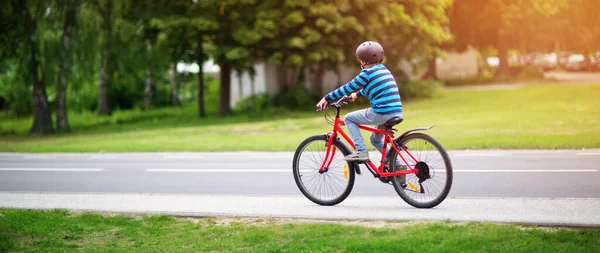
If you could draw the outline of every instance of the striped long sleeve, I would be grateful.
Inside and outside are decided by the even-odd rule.
[[[359,90],[359,95],[368,97],[372,108],[374,112],[384,115],[401,114],[402,112],[402,105],[398,87],[392,74],[383,64],[377,64],[377,65],[364,69],[353,79],[351,81],[326,95],[325,99],[330,102],[340,98],[345,95],[348,95]]]

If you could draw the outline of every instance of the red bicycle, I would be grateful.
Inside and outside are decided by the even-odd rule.
[[[384,123],[380,129],[359,125],[359,128],[371,132],[384,135],[384,145],[379,166],[370,161],[358,163],[345,161],[344,157],[351,153],[351,149],[339,139],[340,134],[353,149],[355,147],[353,142],[340,126],[346,124],[340,118],[340,108],[350,100],[347,95],[337,101],[329,104],[326,110],[330,108],[336,108],[335,119],[326,112],[325,117],[327,122],[333,125],[333,131],[326,134],[311,136],[302,142],[296,150],[293,161],[293,173],[295,181],[303,195],[316,204],[329,206],[338,204],[348,197],[353,188],[356,173],[361,175],[360,164],[364,164],[373,175],[384,183],[392,184],[399,196],[410,205],[419,208],[432,208],[441,203],[447,196],[451,188],[453,176],[451,162],[447,153],[439,142],[432,137],[418,131],[428,130],[432,127],[410,129],[394,139],[394,126],[403,121],[402,117],[395,117]]]

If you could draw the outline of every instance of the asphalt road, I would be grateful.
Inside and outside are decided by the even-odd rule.
[[[66,192],[89,193],[145,193],[219,195],[302,196],[295,184],[291,172],[292,153],[246,152],[228,153],[178,153],[88,154],[0,154],[0,192]],[[489,151],[449,151],[455,172],[450,197],[518,197],[571,198],[600,198],[600,150],[516,151],[493,150]],[[381,183],[363,168],[363,175],[357,177],[355,186],[351,196],[373,196],[386,197],[397,196],[392,187]]]

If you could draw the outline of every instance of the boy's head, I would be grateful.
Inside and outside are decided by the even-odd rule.
[[[358,60],[363,68],[368,65],[371,65],[381,63],[384,57],[384,51],[381,45],[374,41],[367,41],[362,43],[357,47],[356,51],[356,55]]]

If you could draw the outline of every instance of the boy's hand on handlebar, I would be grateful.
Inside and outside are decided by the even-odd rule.
[[[358,99],[358,95],[355,91],[355,93],[352,93],[350,96],[350,101],[354,102],[357,97]]]
[[[317,111],[321,111],[325,109],[326,108],[328,103],[325,99],[326,98],[322,98],[316,106],[316,109]]]

